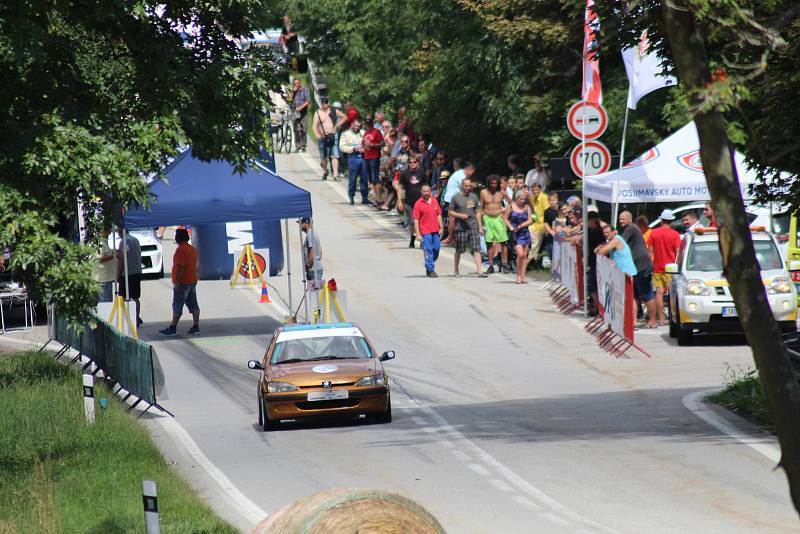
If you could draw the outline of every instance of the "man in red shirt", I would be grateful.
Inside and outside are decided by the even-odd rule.
[[[340,131],[348,129],[354,120],[360,119],[360,114],[358,110],[353,106],[351,102],[346,102],[346,108],[345,115],[339,119],[336,125],[336,129]]]
[[[677,252],[681,244],[681,235],[670,226],[676,218],[672,210],[664,209],[660,216],[661,221],[660,226],[652,230],[650,241],[653,253],[653,271],[652,282],[656,292],[655,298],[656,302],[656,320],[659,325],[666,324],[664,313],[664,295],[670,284],[670,275],[665,272],[665,265],[676,261]]]
[[[435,263],[438,258],[440,247],[440,239],[442,224],[442,212],[438,201],[432,196],[430,184],[425,183],[421,189],[421,196],[414,205],[413,210],[414,228],[417,239],[421,241],[424,254],[424,259],[427,277],[438,278],[435,270]]]
[[[384,139],[380,130],[374,126],[375,122],[373,116],[367,115],[365,122],[365,131],[362,139],[363,149],[363,158],[365,163],[367,175],[367,179],[374,193],[374,201],[376,205],[380,205],[381,189],[381,182],[379,170],[380,166],[381,149],[384,143]]]
[[[172,280],[173,285],[172,322],[168,328],[158,331],[163,335],[176,335],[176,327],[182,313],[184,304],[193,316],[193,325],[186,334],[193,335],[199,334],[199,308],[196,295],[198,257],[196,249],[189,242],[189,235],[187,229],[176,229],[175,240],[178,245],[173,257]]]

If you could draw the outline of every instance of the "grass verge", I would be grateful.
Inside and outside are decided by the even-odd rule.
[[[774,424],[768,409],[767,400],[756,369],[743,370],[729,369],[725,388],[719,393],[709,396],[707,400],[730,409],[746,418],[752,420],[772,431]]]
[[[97,412],[96,424],[88,427],[83,412],[82,383],[79,374],[42,353],[29,352],[0,357],[0,534],[33,532],[46,533],[72,532],[113,534],[144,531],[141,483],[143,479],[155,480],[158,487],[161,530],[165,533],[236,533],[235,529],[215,516],[183,479],[170,469],[143,426],[125,412],[124,408],[104,385],[95,388],[96,398],[109,398],[108,408]]]

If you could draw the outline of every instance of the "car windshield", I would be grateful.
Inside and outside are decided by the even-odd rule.
[[[278,342],[273,352],[270,364],[330,359],[365,359],[373,357],[372,351],[364,338],[359,336],[321,336],[312,338],[292,339]]]
[[[687,262],[686,270],[707,272],[722,271],[722,260],[717,241],[704,241],[702,242],[696,242],[692,245]],[[755,249],[756,257],[762,270],[768,270],[781,269],[783,265],[778,251],[772,240],[754,240],[753,244]]]

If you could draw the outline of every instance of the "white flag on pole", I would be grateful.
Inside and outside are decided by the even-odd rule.
[[[642,34],[638,46],[622,49],[622,54],[629,83],[629,91],[627,107],[635,110],[639,100],[649,93],[658,89],[677,84],[676,78],[669,76],[662,76],[659,57],[654,53],[649,53],[650,45],[646,31]]]

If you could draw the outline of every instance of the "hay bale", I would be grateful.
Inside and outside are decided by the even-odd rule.
[[[415,502],[396,494],[372,490],[332,489],[308,496],[285,507],[271,516],[255,530],[255,534],[444,534],[444,530],[435,518]]]

